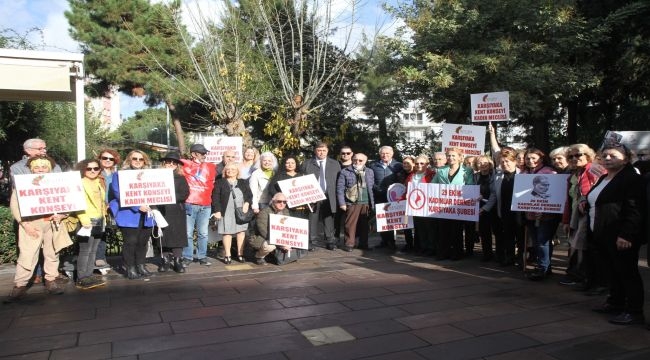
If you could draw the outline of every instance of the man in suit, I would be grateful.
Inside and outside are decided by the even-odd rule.
[[[393,159],[394,152],[392,147],[388,146],[382,146],[379,150],[379,160],[372,163],[368,166],[374,173],[374,180],[373,191],[375,203],[383,203],[388,202],[387,193],[389,186],[395,183],[403,182],[405,176],[403,168],[401,163]],[[394,231],[387,231],[385,232],[380,232],[381,242],[377,247],[382,248],[386,247],[393,251],[396,249],[395,242],[395,236]]]
[[[328,250],[334,250],[336,247],[336,240],[334,236],[334,217],[337,211],[336,188],[337,177],[341,168],[339,162],[328,157],[329,148],[326,143],[322,142],[317,144],[314,150],[314,157],[304,162],[301,170],[305,175],[314,174],[327,198],[317,203],[316,203],[309,216],[310,230],[310,249],[313,249],[313,244],[317,241],[319,234],[319,225],[323,225],[325,245]]]

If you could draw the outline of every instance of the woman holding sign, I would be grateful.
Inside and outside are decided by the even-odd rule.
[[[19,252],[14,279],[14,287],[5,302],[14,302],[19,300],[27,293],[28,283],[32,276],[39,258],[39,254],[42,247],[44,260],[43,265],[46,289],[51,294],[62,294],[63,290],[57,285],[56,280],[58,273],[59,258],[54,246],[54,227],[58,230],[59,222],[67,215],[59,214],[40,216],[21,217],[19,208],[18,196],[15,191],[11,194],[10,207],[12,214],[18,225],[18,244]],[[42,174],[51,172],[55,165],[54,160],[46,155],[40,155],[28,159],[26,165],[33,174]]]
[[[436,251],[434,240],[434,229],[436,229],[435,223],[437,219],[425,217],[413,217],[414,234],[411,246],[415,251],[421,251],[426,255],[435,255]],[[413,164],[413,171],[408,174],[405,181],[407,188],[409,182],[420,183],[431,183],[436,173],[436,171],[428,167],[429,161],[428,156],[421,155],[412,160]],[[403,162],[404,169],[407,168],[407,162],[405,159]]]
[[[464,221],[447,219],[439,219],[439,228],[437,254],[439,260],[449,259],[454,260],[460,260],[463,255],[463,231]],[[458,185],[474,185],[473,173],[473,169],[463,166],[463,149],[452,147],[446,150],[447,161],[447,165],[437,169],[436,175],[434,177],[432,183]]]
[[[268,193],[271,198],[277,193],[281,192],[278,182],[283,180],[292,179],[296,177],[303,176],[304,174],[298,170],[298,160],[294,155],[286,156],[283,161],[284,169],[277,172],[270,181],[268,187]],[[290,216],[306,219],[308,218],[309,211],[307,205],[302,205],[300,206],[289,209]]]
[[[123,247],[122,252],[124,263],[127,268],[127,277],[130,279],[138,279],[142,277],[147,277],[153,275],[145,267],[147,247],[153,224],[153,217],[147,215],[152,209],[147,205],[120,207],[119,173],[126,171],[132,171],[146,169],[150,168],[151,164],[149,157],[145,153],[138,150],[133,150],[126,157],[121,170],[113,174],[110,190],[110,195],[111,199],[109,207],[123,236]]]
[[[238,179],[239,168],[239,164],[235,163],[229,163],[224,168],[223,177],[216,181],[212,196],[212,216],[219,222],[217,227],[218,233],[223,235],[224,254],[224,264],[231,264],[231,249],[233,235],[236,239],[237,251],[237,260],[244,264],[243,249],[245,234],[249,224],[238,224],[235,216],[236,208],[241,208],[243,213],[249,213],[253,196],[247,180],[242,179]]]
[[[603,305],[592,310],[600,313],[617,314],[609,322],[621,325],[640,324],[644,322],[643,310],[644,298],[643,284],[638,268],[639,249],[645,241],[643,230],[643,180],[630,163],[632,152],[623,144],[612,144],[604,147],[601,151],[602,164],[607,171],[590,190],[587,196],[587,203],[580,204],[584,208],[588,206],[590,236],[594,244],[603,254],[603,264],[597,264],[608,270],[611,278],[608,298]]]

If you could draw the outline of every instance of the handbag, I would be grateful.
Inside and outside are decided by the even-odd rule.
[[[162,214],[158,209],[154,209],[150,211],[154,219],[155,225],[160,228],[164,228],[168,226],[168,223]]]
[[[51,222],[53,237],[53,245],[55,253],[57,253],[61,250],[73,244],[73,243],[69,234],[66,227],[61,224],[57,224],[53,221]]]
[[[359,186],[360,185],[356,184],[351,187],[346,189],[345,191],[345,195],[346,199],[350,201],[350,203],[356,203],[358,199],[359,191]]]
[[[78,218],[72,214],[62,219],[60,223],[69,233],[76,233],[76,232],[80,226],[80,222]]]
[[[236,224],[241,225],[247,224],[251,222],[253,219],[255,214],[254,213],[250,207],[249,206],[248,212],[244,212],[242,207],[236,207],[235,210],[235,220]],[[233,201],[233,206],[235,203],[235,195],[233,190],[234,186],[231,186],[231,194]]]

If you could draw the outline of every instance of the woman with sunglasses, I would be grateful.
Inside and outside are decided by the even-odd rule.
[[[184,273],[185,269],[182,264],[182,253],[183,247],[187,246],[187,226],[185,204],[190,192],[189,186],[185,178],[182,168],[183,165],[180,159],[180,154],[174,150],[165,154],[161,160],[163,168],[172,170],[173,174],[176,203],[156,206],[165,218],[169,225],[163,230],[162,245],[162,262],[157,270],[160,272],[166,272],[171,268],[177,273]]]
[[[121,159],[119,154],[116,150],[107,148],[100,150],[97,160],[101,168],[101,172],[100,174],[105,184],[105,188],[109,190],[113,173],[116,172]],[[97,247],[97,250],[95,260],[95,266],[99,268],[106,267],[108,266],[106,259],[106,231]],[[106,191],[106,203],[110,202],[109,195],[111,191]],[[112,222],[112,219],[106,219]]]
[[[101,276],[95,277],[93,273],[98,245],[104,233],[105,226],[106,202],[106,187],[103,178],[100,176],[101,168],[98,161],[94,159],[86,159],[78,163],[75,167],[81,173],[82,181],[86,204],[86,210],[76,213],[82,227],[90,231],[89,236],[77,236],[77,240],[79,247],[76,265],[77,278],[76,287],[83,290],[91,289],[106,284]]]
[[[127,277],[130,279],[138,279],[142,277],[147,277],[153,275],[145,267],[147,247],[148,240],[151,234],[151,229],[153,226],[153,217],[147,215],[152,209],[146,205],[127,207],[120,207],[119,173],[125,171],[140,170],[150,168],[151,164],[149,157],[143,152],[138,150],[133,150],[127,156],[121,169],[113,174],[110,190],[111,196],[109,207],[123,236],[123,250],[122,252],[124,263],[127,268]]]

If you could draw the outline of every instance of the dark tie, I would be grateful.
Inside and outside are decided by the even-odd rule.
[[[325,170],[324,160],[320,160],[319,163],[320,170],[319,181],[320,186],[323,192],[325,193],[326,189]]]

